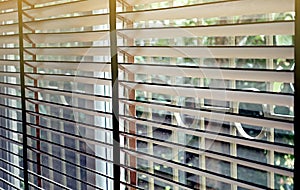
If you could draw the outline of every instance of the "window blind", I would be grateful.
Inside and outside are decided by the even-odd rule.
[[[1,35],[0,40],[1,48],[0,52],[1,56],[0,72],[1,88],[1,96],[0,101],[1,111],[1,160],[0,173],[1,188],[13,188],[11,187],[20,188],[20,184],[23,179],[21,178],[23,166],[22,161],[22,119],[21,121],[22,116],[21,97],[20,93],[21,91],[19,59],[18,48],[19,44],[18,39],[18,26],[12,24],[18,20],[18,15],[8,10],[11,10],[17,7],[16,2],[0,2],[1,20]],[[14,36],[14,40],[10,38]]]
[[[295,4],[295,0],[142,0],[103,1],[95,0],[1,0],[0,5],[0,44],[1,142],[0,187],[6,189],[172,189],[294,189],[294,130]]]
[[[293,68],[294,51],[293,42],[281,44],[279,38],[294,35],[294,20],[279,16],[294,12],[294,1],[191,1],[185,2],[167,1],[142,2],[129,5],[116,16],[124,22],[118,33],[123,37],[123,43],[120,49],[122,63],[119,68],[125,73],[120,85],[129,91],[124,94],[120,101],[127,108],[121,118],[124,122],[125,130],[121,133],[129,141],[124,146],[131,167],[140,169],[135,173],[130,173],[133,179],[132,183],[136,183],[146,189],[253,189],[280,188],[276,181],[282,176],[293,177],[292,169],[276,163],[279,155],[293,155],[293,145],[279,140],[286,134],[293,134],[293,118],[291,110],[293,106],[293,89],[294,77]],[[283,85],[280,91],[276,88],[279,84]],[[282,63],[289,66],[280,69]],[[289,82],[280,80],[281,76]]]

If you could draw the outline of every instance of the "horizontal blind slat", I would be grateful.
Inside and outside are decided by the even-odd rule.
[[[25,48],[25,51],[31,54],[36,55],[50,55],[69,56],[110,56],[110,51],[109,47],[47,47],[43,48]],[[0,52],[1,54],[1,50],[0,48]]]
[[[111,81],[108,79],[104,79],[106,80],[99,78],[89,78],[77,76],[59,75],[47,75],[35,74],[31,74],[27,73],[26,76],[36,80],[43,80],[56,81],[73,82],[89,84],[100,85],[111,85]]]
[[[133,39],[156,38],[166,38],[170,39],[180,37],[191,37],[208,36],[212,37],[217,36],[215,37],[224,36],[234,36],[269,35],[294,35],[294,22],[292,21],[287,22],[280,22],[258,23],[241,24],[223,25],[210,25],[206,26],[184,27],[177,27],[173,28],[169,27],[161,28],[142,28],[126,29],[120,30],[117,32],[129,38]]]
[[[33,43],[37,43],[35,44],[42,43],[56,43],[75,42],[92,42],[102,40],[107,40],[109,35],[110,34],[106,31],[100,31],[96,32],[81,32],[75,33],[77,32],[67,33],[47,33],[41,34],[42,33],[33,34],[25,34],[25,38],[29,40]],[[1,40],[1,36],[0,38]]]
[[[120,47],[121,52],[125,52],[132,56],[138,56],[161,57],[176,57],[199,58],[241,58],[264,59],[274,59],[279,58],[292,59],[294,56],[294,47],[223,47],[225,46],[219,47],[182,47],[178,46],[164,47],[152,47],[154,46],[149,47],[143,46],[145,47]]]
[[[17,7],[17,0],[10,0],[8,1],[4,1],[0,2],[0,11],[2,11],[5,10],[3,11],[10,9],[16,9]]]
[[[126,19],[133,21],[163,20],[198,18],[226,17],[231,16],[244,15],[267,14],[265,13],[289,12],[294,11],[295,7],[294,6],[293,0],[284,0],[286,1],[278,0],[266,0],[262,1],[258,0],[244,0],[242,1],[228,1],[188,6],[176,7],[145,11],[135,11],[131,12],[119,13],[118,15]]]
[[[54,19],[48,19],[36,21],[25,22],[26,25],[30,28],[34,30],[46,30],[59,29],[74,28],[78,28],[86,26],[90,26],[107,24],[109,19],[109,15],[107,14],[99,14],[97,15],[90,15],[82,16],[70,17]]]
[[[55,16],[73,13],[80,12],[85,12],[94,10],[99,9],[107,8],[108,6],[108,0],[103,0],[100,4],[98,0],[86,0],[84,1],[69,2],[61,4],[53,5],[37,8],[26,10],[24,12],[34,18],[45,17]]]
[[[208,78],[228,80],[244,80],[266,82],[277,82],[275,81],[281,82],[294,83],[294,76],[293,72],[280,72],[269,70],[271,71],[264,71],[258,70],[258,71],[238,69],[230,69],[214,68],[196,67],[190,68],[162,65],[151,65],[131,64],[122,65],[127,72],[152,75],[157,74],[155,75],[178,76],[200,78]],[[169,71],[166,73],[165,71]]]
[[[209,89],[198,88],[179,86],[168,86],[161,84],[162,85],[156,84],[148,84],[144,83],[144,84],[135,83],[121,82],[121,84],[130,89],[139,90],[149,92],[169,95],[178,96],[190,97],[192,96],[196,98],[204,98],[218,100],[222,101],[245,102],[249,103],[266,104],[288,106],[293,106],[294,102],[294,97],[290,95],[285,95],[272,93],[268,93],[252,91],[233,90],[223,89]]]

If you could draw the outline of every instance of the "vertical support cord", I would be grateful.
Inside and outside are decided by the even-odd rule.
[[[296,127],[300,125],[300,114],[299,116],[300,111],[299,109],[300,101],[299,97],[300,97],[300,55],[299,51],[300,47],[300,2],[299,0],[295,0],[295,10],[296,14],[295,23],[295,43],[294,54],[295,58],[294,79],[295,90],[294,99],[294,114],[295,118],[294,125],[294,135],[295,133],[294,140],[294,148],[295,146],[294,154],[295,158],[294,173],[294,189],[300,189],[300,183],[295,179],[299,179],[300,175],[299,174],[299,151],[297,151],[297,149],[299,150],[299,133],[300,130]]]
[[[110,15],[109,13],[110,24],[110,41],[111,63],[112,85],[112,113],[113,135],[113,159],[114,165],[113,163],[114,183],[114,190],[119,190],[120,188],[120,147],[119,124],[119,100],[118,67],[117,47],[116,18],[116,0],[110,0],[109,3],[109,7]]]
[[[18,17],[19,37],[19,43],[20,69],[20,73],[21,93],[22,115],[22,120],[23,150],[23,162],[24,182],[24,190],[28,190],[29,189],[28,176],[28,171],[27,152],[27,127],[26,114],[25,85],[25,78],[24,59],[24,53],[23,34],[23,15],[22,4],[22,0],[18,0]]]
[[[130,184],[135,185],[137,185],[137,172],[133,170],[132,169],[129,173],[130,178],[129,180]],[[137,146],[137,142],[136,138],[133,137],[128,139],[129,143],[129,148],[133,150],[136,150]],[[137,158],[134,154],[129,156],[130,163],[130,167],[136,168],[137,166]],[[130,122],[129,125],[129,132],[133,134],[136,134],[136,123],[134,122]],[[129,113],[132,117],[136,117],[136,106],[134,105],[129,105]],[[124,54],[124,58],[126,55],[127,59],[127,63],[135,64],[134,63],[134,56],[133,56],[129,54]],[[128,95],[129,99],[135,99],[135,91],[134,89],[130,89]],[[126,27],[129,28],[133,28],[133,21],[128,20],[123,22],[124,24],[126,21]],[[135,41],[131,38],[126,38],[127,40],[127,46],[133,46]],[[127,78],[129,80],[134,80],[134,73],[129,72]],[[126,6],[126,11],[133,11],[133,6],[129,6],[123,5]],[[131,186],[130,190],[134,190],[136,188],[132,187]]]
[[[38,176],[37,183],[38,187],[42,187],[42,178],[39,176],[42,176],[41,169],[41,153],[39,152],[37,152],[36,158],[37,162],[37,172]],[[41,128],[36,128],[36,135],[37,139],[40,139],[41,134],[40,129]],[[35,116],[35,121],[36,125],[40,125],[40,116]],[[40,140],[37,140],[36,143],[37,143],[36,148],[37,146],[38,151],[40,151],[41,147],[41,143]],[[39,105],[37,104],[35,104],[35,112],[38,113],[39,113]],[[34,86],[37,87],[38,87],[38,80],[36,79],[34,79]],[[38,97],[38,92],[34,92],[34,97],[37,101]],[[35,54],[33,55],[32,56],[32,60],[35,61],[37,56]],[[37,67],[33,67],[33,72],[36,73],[37,73]],[[32,43],[32,47],[36,48],[36,44],[34,42],[30,42]],[[30,8],[33,9],[35,6],[32,4],[30,4]],[[30,31],[33,33],[35,33],[35,30],[30,28]],[[36,19],[32,18],[31,17],[30,21],[34,21]]]

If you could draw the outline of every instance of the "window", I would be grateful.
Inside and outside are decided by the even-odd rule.
[[[295,52],[295,41],[296,9],[294,0],[143,0],[38,0],[0,0],[0,124],[0,171],[0,188],[7,189],[156,189],[173,190],[190,189],[294,189],[294,141]]]

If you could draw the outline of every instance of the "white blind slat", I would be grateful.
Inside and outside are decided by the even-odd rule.
[[[294,47],[185,47],[176,46],[170,47],[152,47],[154,46],[149,47],[143,46],[145,47],[120,47],[119,49],[123,52],[125,52],[132,56],[138,56],[161,57],[177,57],[200,58],[242,58],[263,59],[272,59],[281,58],[292,59],[294,56]]]
[[[37,8],[33,9],[25,10],[25,13],[31,16],[31,17],[38,18],[45,17],[56,16],[73,13],[82,12],[92,11],[98,9],[103,9],[108,7],[108,1],[104,0],[100,3],[96,0],[89,0],[85,1],[82,1],[72,2],[61,4],[44,7]]]
[[[211,36],[209,37],[218,36],[234,36],[269,35],[294,35],[294,22],[291,21],[287,22],[254,23],[250,24],[241,24],[209,26],[184,27],[170,28],[149,28],[129,29],[121,30],[117,32],[129,38],[134,39],[155,38],[159,37],[160,38],[166,38],[170,39],[178,37],[188,37]]]
[[[177,7],[175,8],[169,8],[153,10],[145,11],[136,11],[132,12],[120,13],[119,16],[132,21],[164,20],[199,18],[227,17],[231,16],[242,15],[252,15],[281,12],[290,12],[295,10],[293,0],[284,0],[286,1],[278,0],[266,0],[262,1],[258,0],[247,0],[239,1],[235,0],[233,1],[228,1],[188,6]]]
[[[253,91],[254,92],[246,91],[235,91],[223,89],[218,90],[214,89],[210,89],[192,88],[173,86],[169,86],[150,84],[137,84],[124,82],[121,83],[130,89],[140,90],[148,92],[164,94],[178,96],[192,97],[191,96],[198,98],[205,98],[225,101],[244,102],[262,104],[280,105],[285,106],[293,106],[294,102],[294,97],[290,95],[285,95],[269,93],[265,93]]]
[[[37,21],[27,22],[26,25],[30,28],[34,30],[46,30],[61,29],[78,28],[86,26],[102,25],[107,23],[109,19],[109,15],[107,14],[101,14],[97,15],[90,15],[84,16],[70,17],[55,19],[50,19]]]
[[[179,67],[173,67],[161,65],[154,65],[148,66],[150,65],[133,64],[131,65],[127,64],[121,66],[127,71],[131,73],[135,73],[152,75],[157,74],[157,75],[176,76],[190,77],[199,78],[210,78],[228,80],[247,80],[251,81],[270,82],[277,82],[275,81],[281,82],[294,83],[294,74],[291,72],[284,72],[253,70],[247,70],[239,69],[235,70],[214,68],[215,69],[209,68],[199,68],[195,67],[191,68],[187,68],[178,66]],[[164,71],[168,71],[167,73]]]

